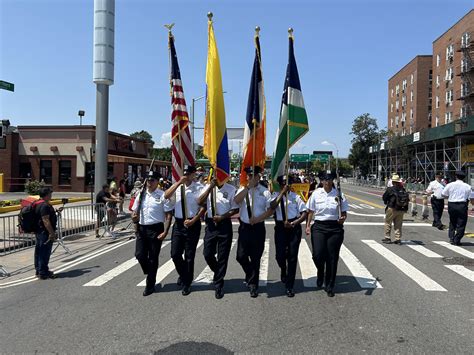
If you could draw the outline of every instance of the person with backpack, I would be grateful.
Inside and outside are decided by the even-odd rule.
[[[382,197],[383,201],[386,206],[385,211],[385,236],[382,240],[383,243],[390,244],[392,243],[391,236],[392,223],[393,223],[395,240],[394,239],[393,244],[401,244],[403,217],[408,210],[409,200],[409,195],[402,185],[402,181],[398,175],[394,174],[391,179],[393,186],[386,189]]]
[[[55,278],[54,273],[49,270],[49,262],[53,244],[57,237],[56,231],[57,227],[57,217],[56,212],[50,203],[53,191],[50,188],[46,187],[41,189],[39,194],[40,199],[35,206],[35,213],[37,217],[38,224],[35,232],[36,236],[36,240],[34,258],[35,267],[36,271],[36,275],[39,279],[43,280]]]

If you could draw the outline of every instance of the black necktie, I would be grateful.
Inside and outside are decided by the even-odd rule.
[[[186,197],[185,193],[185,189],[184,185],[181,185],[181,199],[182,215],[183,219],[187,219],[186,206],[186,200],[185,202]]]
[[[285,207],[284,196],[283,196],[280,202],[280,206],[281,210],[282,218],[283,221],[286,221],[286,214]]]
[[[212,214],[211,218],[215,216],[216,215],[216,211],[214,210],[216,209],[215,204],[215,188],[212,188],[211,191],[211,197],[210,195],[211,201],[211,214]]]
[[[252,214],[250,202],[248,190],[245,196],[247,211],[249,219],[249,221],[251,217],[252,219]]]

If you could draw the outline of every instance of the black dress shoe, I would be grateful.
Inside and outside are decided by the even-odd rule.
[[[392,242],[394,243],[393,244],[401,245],[399,244],[401,244],[401,240],[396,240]]]
[[[191,292],[191,287],[190,285],[188,286],[184,286],[183,290],[182,291],[182,295],[185,296],[189,295]]]
[[[218,288],[216,288],[215,293],[215,298],[218,299],[222,299],[224,295],[223,289],[220,287]]]
[[[334,297],[335,295],[335,293],[331,290],[327,290],[326,293],[327,291],[327,296],[330,297]]]
[[[454,242],[454,245],[457,246],[462,246],[462,243],[460,242]]]
[[[147,286],[143,292],[143,296],[145,296],[145,297],[154,293],[154,288],[148,288]]]
[[[251,286],[250,289],[250,295],[253,299],[254,298],[258,297],[258,292],[256,287],[255,286]]]
[[[452,240],[451,239],[449,243],[452,245],[455,245],[455,242]]]
[[[177,282],[177,286],[182,287],[183,285],[183,283],[180,277],[178,277]]]
[[[386,244],[391,244],[392,242],[390,238],[383,238],[381,241]]]
[[[290,298],[295,296],[295,294],[293,290],[291,289],[287,289],[286,292],[287,297],[291,297]]]

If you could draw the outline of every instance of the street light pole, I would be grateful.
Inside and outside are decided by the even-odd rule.
[[[201,97],[193,98],[192,97],[191,112],[192,136],[192,152],[194,158],[195,156],[195,102],[201,100],[205,98],[205,96],[199,96]]]

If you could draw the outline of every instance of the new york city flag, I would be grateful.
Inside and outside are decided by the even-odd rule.
[[[204,145],[203,154],[207,157],[215,171],[217,180],[219,185],[227,181],[230,176],[230,170],[228,144],[222,82],[220,65],[218,52],[215,39],[212,20],[208,20],[208,52],[206,72],[206,111],[204,137]]]

